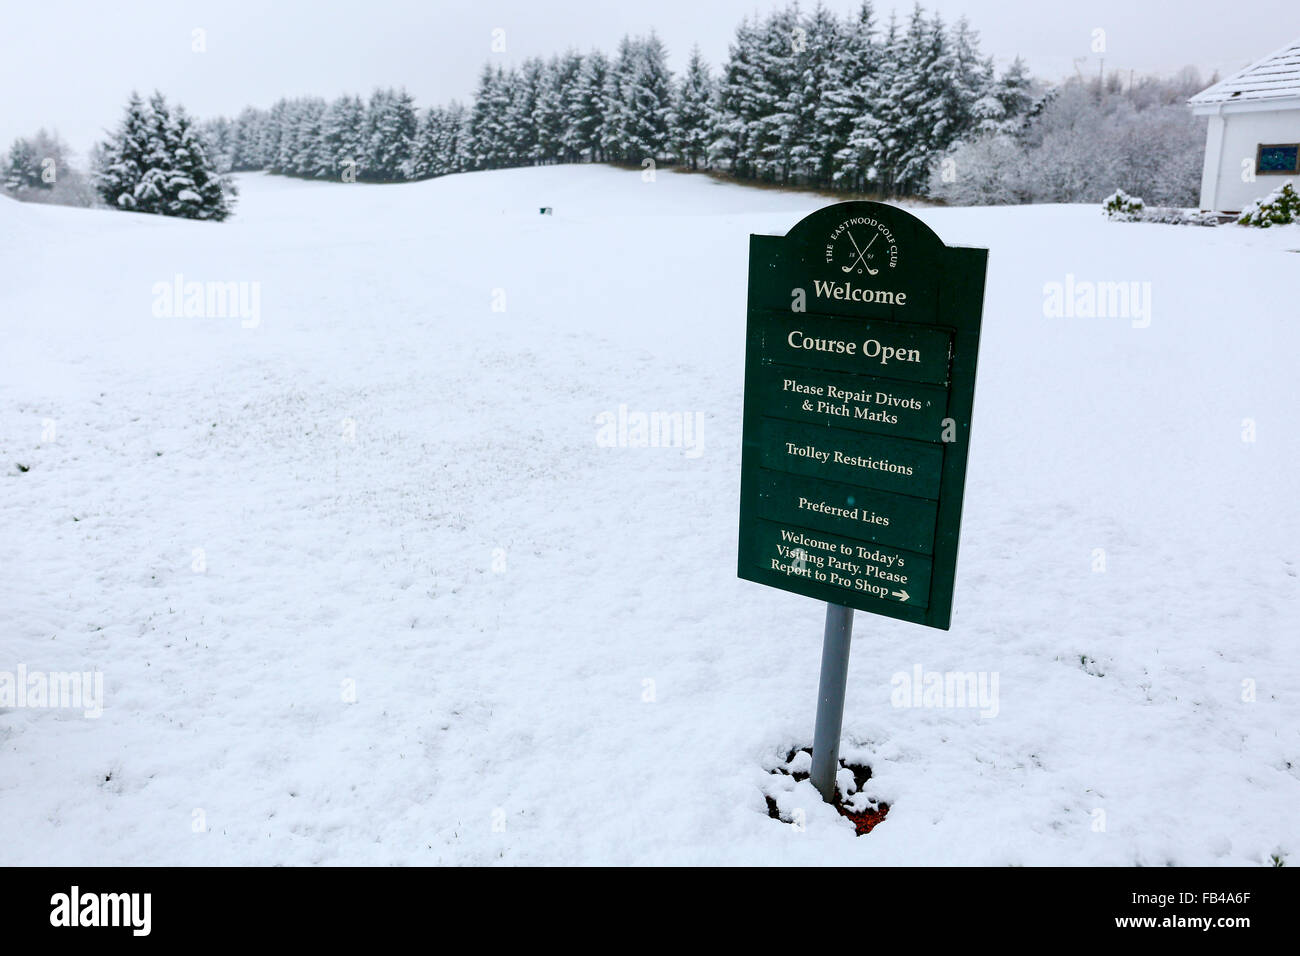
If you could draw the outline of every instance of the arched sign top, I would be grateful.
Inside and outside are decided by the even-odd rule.
[[[932,271],[935,260],[945,247],[938,235],[920,219],[899,207],[872,201],[848,201],[824,207],[810,214],[789,230],[785,238],[803,247],[806,266],[824,266],[823,270],[830,278],[855,280],[870,283],[883,281],[892,276],[913,277]]]

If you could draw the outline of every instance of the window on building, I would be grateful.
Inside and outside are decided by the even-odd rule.
[[[1295,174],[1300,173],[1300,144],[1286,144],[1258,145],[1256,172],[1262,174]]]

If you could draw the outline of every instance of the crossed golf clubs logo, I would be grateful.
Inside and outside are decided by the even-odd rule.
[[[875,233],[865,247],[859,247],[850,231],[846,227],[845,231],[857,253],[857,257],[851,265],[841,267],[844,273],[849,273],[855,270],[859,264],[871,275],[876,275],[879,271],[866,262],[866,254],[880,233]]]

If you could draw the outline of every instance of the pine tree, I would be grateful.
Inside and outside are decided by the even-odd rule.
[[[935,94],[931,88],[933,52],[931,30],[921,7],[916,4],[905,31],[899,31],[892,17],[883,52],[883,75],[888,78],[881,88],[880,125],[873,138],[878,156],[878,181],[884,195],[907,195],[927,170],[927,147],[928,125],[935,120],[928,110]]]
[[[730,45],[728,60],[723,69],[718,91],[714,138],[710,146],[710,159],[720,160],[737,176],[747,178],[754,175],[758,165],[759,123],[762,115],[758,91],[765,83],[759,58],[760,25],[745,18],[737,28],[735,41]]]
[[[329,163],[327,177],[341,181],[355,182],[364,171],[364,163],[368,152],[365,139],[366,119],[366,107],[360,97],[343,95],[331,103],[322,121],[322,138],[321,160]]]
[[[829,94],[840,89],[843,82],[844,55],[847,44],[846,27],[820,2],[804,23],[804,51],[795,53],[798,57],[796,73],[785,110],[798,117],[792,128],[792,135],[797,138],[790,146],[791,161],[798,173],[818,184],[831,185],[835,169],[835,154],[843,147],[845,140],[838,114],[826,108]]]
[[[510,157],[510,147],[506,131],[507,114],[511,100],[511,79],[499,65],[494,71],[489,64],[483,70],[470,117],[471,149],[474,169],[494,169],[507,165]]]
[[[264,159],[264,168],[272,172],[280,171],[277,164],[280,151],[280,143],[287,120],[290,105],[287,99],[282,98],[272,105],[262,126],[259,150]]]
[[[194,174],[197,168],[206,163],[203,145],[183,109],[179,107],[167,119],[170,155],[166,177],[162,188],[161,211],[166,215],[195,219],[200,218],[204,207],[203,197],[199,194]]]
[[[574,138],[569,126],[569,102],[581,68],[581,56],[570,50],[562,57],[553,57],[546,65],[539,82],[535,120],[537,132],[537,158],[543,162],[555,161],[568,162],[576,158],[576,151],[573,147]]]
[[[287,175],[295,174],[299,148],[300,121],[303,110],[303,100],[295,98],[286,102],[279,118],[279,129],[276,148],[270,168],[272,172]]]
[[[595,163],[603,158],[602,145],[602,133],[604,122],[604,92],[610,68],[608,58],[599,51],[593,51],[583,59],[582,68],[568,97],[567,124],[572,132],[572,147],[579,156]]]
[[[294,175],[309,178],[324,178],[330,174],[332,164],[324,137],[324,118],[327,108],[323,99],[309,98],[301,101],[295,121],[294,147],[290,169]]]
[[[405,89],[395,90],[376,90],[371,99],[367,115],[367,177],[378,181],[391,182],[409,178],[415,150],[418,122],[413,99]]]
[[[982,133],[1015,135],[1021,131],[1034,104],[1030,78],[1022,58],[1016,57],[1003,74],[994,82],[988,85],[972,109],[977,130]]]
[[[639,163],[648,158],[653,160],[667,157],[670,146],[669,116],[672,108],[673,91],[671,74],[667,66],[667,55],[661,40],[652,31],[649,36],[638,40],[633,47],[632,68],[623,91],[625,106],[625,149],[630,159]]]
[[[115,134],[103,144],[100,161],[94,173],[96,186],[105,202],[111,207],[133,211],[138,208],[135,190],[144,174],[149,143],[149,112],[138,94],[133,91],[124,112],[124,117]]]
[[[199,129],[209,158],[221,173],[227,173],[233,170],[234,134],[234,124],[224,116],[200,123]]]
[[[435,177],[462,171],[473,161],[467,154],[467,115],[463,106],[454,101],[447,107],[434,107],[427,112],[420,126],[419,141],[414,166],[415,178]]]
[[[453,100],[447,108],[445,121],[439,141],[445,167],[448,173],[459,173],[473,168],[472,140],[469,111],[459,102]]]
[[[222,177],[207,155],[203,140],[183,109],[177,106],[172,124],[174,144],[170,175],[166,184],[165,214],[194,219],[220,221],[228,218],[233,210],[233,189]]]
[[[560,141],[563,117],[558,58],[553,57],[543,64],[538,76],[535,107],[532,118],[532,124],[535,130],[535,143],[531,159],[535,162],[547,162],[557,158],[561,148]]]
[[[377,181],[383,181],[388,178],[382,162],[382,155],[384,151],[383,136],[381,128],[393,91],[375,88],[367,104],[363,133],[365,178]]]
[[[874,10],[869,0],[864,0],[856,16],[843,25],[839,56],[834,58],[833,72],[816,113],[817,125],[823,137],[824,149],[832,156],[829,162],[823,161],[830,169],[831,181],[842,188],[863,191],[876,176],[882,120],[882,58],[885,48],[876,38]]]
[[[141,174],[134,187],[135,209],[141,212],[169,214],[169,203],[174,194],[170,186],[177,174],[174,166],[179,145],[179,135],[164,97],[160,92],[156,91],[149,100],[145,149]]]
[[[677,86],[671,118],[671,137],[673,151],[680,161],[694,170],[707,159],[708,148],[712,137],[714,84],[707,65],[703,60],[697,44],[693,49],[685,72]]]
[[[630,37],[625,35],[620,42],[618,55],[608,70],[603,91],[602,122],[600,136],[601,152],[607,161],[624,162],[628,160],[630,151],[629,132],[631,121],[627,97],[635,67],[634,45]]]
[[[266,165],[266,160],[261,148],[262,129],[266,122],[266,112],[249,107],[244,109],[238,116],[233,125],[231,148],[231,171],[247,171],[263,169]]]
[[[44,182],[41,175],[41,158],[32,142],[20,137],[12,144],[3,173],[3,189],[12,192],[27,189],[49,188],[52,184]]]
[[[581,161],[584,145],[577,116],[574,106],[578,99],[581,80],[586,65],[583,56],[575,50],[570,50],[561,57],[557,70],[557,89],[558,129],[556,158],[563,162],[571,163]]]
[[[931,154],[946,152],[970,133],[975,125],[975,106],[990,83],[991,64],[980,59],[978,51],[978,38],[964,17],[959,19],[947,38],[941,22],[936,14],[932,30],[932,48],[935,52],[935,60],[931,67],[931,85],[935,92],[935,99],[928,112],[935,118],[928,137],[928,149]]]
[[[439,139],[442,133],[443,111],[438,107],[430,107],[419,122],[415,152],[412,162],[412,178],[418,180],[440,175],[442,171],[439,153]]]
[[[542,86],[544,63],[538,58],[529,58],[524,61],[521,67],[512,77],[511,94],[505,117],[505,133],[509,148],[509,165],[534,165],[540,157],[539,146],[539,134],[536,118]]]
[[[471,169],[488,169],[488,157],[491,151],[491,101],[495,75],[490,65],[485,64],[474,96],[469,118]]]
[[[787,182],[792,170],[792,150],[800,141],[800,128],[804,118],[791,112],[800,64],[806,49],[806,42],[797,7],[788,6],[771,14],[761,27],[756,57],[760,81],[753,90],[757,111],[751,135],[755,156],[755,176],[768,182]]]

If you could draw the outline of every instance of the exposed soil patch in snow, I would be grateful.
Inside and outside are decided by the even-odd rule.
[[[856,835],[866,835],[887,816],[890,804],[876,799],[863,789],[873,774],[869,765],[850,762],[841,756],[833,808],[854,824]],[[812,756],[812,747],[792,748],[785,756],[784,760],[770,771],[773,776],[790,778],[796,784],[809,781]],[[769,817],[788,824],[804,823],[800,810],[782,812],[776,795],[771,792],[764,794]],[[774,792],[780,792],[784,789],[779,783]]]

